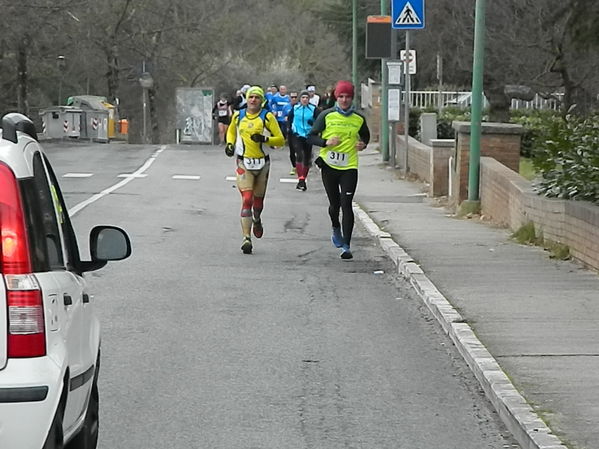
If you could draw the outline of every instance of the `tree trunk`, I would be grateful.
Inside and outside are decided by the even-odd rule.
[[[486,97],[489,102],[489,121],[503,123],[508,123],[510,119],[510,111],[511,101],[509,97],[505,95],[505,87],[503,84],[496,81],[490,77],[486,77],[485,82],[485,87],[484,92]]]
[[[29,38],[26,34],[19,42],[17,52],[17,111],[26,115],[29,115],[28,91],[28,73],[27,69],[28,63],[28,50]]]
[[[157,92],[156,81],[152,87],[153,88],[148,89],[149,116],[150,134],[152,144],[160,142],[160,137],[157,108],[156,105],[156,100]]]
[[[118,46],[114,43],[106,49],[107,56],[107,63],[108,67],[107,80],[107,98],[110,103],[115,104],[118,97],[119,87],[119,75],[118,52]]]

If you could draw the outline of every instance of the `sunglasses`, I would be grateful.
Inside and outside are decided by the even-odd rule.
[[[291,96],[289,97],[291,98],[297,98],[297,95],[293,95]]]

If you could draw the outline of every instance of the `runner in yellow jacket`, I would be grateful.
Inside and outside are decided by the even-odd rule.
[[[236,156],[237,173],[237,186],[242,196],[241,217],[241,224],[243,239],[241,248],[244,254],[251,254],[253,248],[251,239],[252,227],[255,238],[261,238],[263,234],[263,226],[261,218],[270,169],[270,159],[267,145],[271,147],[283,146],[285,140],[274,115],[262,108],[264,100],[264,91],[258,86],[253,86],[246,91],[247,108],[236,111],[232,116],[231,123],[227,131],[225,152],[228,157]]]
[[[315,162],[321,169],[322,180],[329,202],[328,210],[332,225],[332,235],[331,239],[335,247],[341,248],[340,258],[345,259],[353,258],[350,245],[354,224],[354,216],[352,204],[358,180],[358,152],[363,150],[369,142],[370,134],[365,118],[353,109],[354,85],[348,81],[339,81],[336,86],[335,91],[336,102],[335,106],[322,112],[317,118],[311,130],[308,142],[321,148],[319,155]],[[339,220],[340,210],[342,214],[342,221]]]

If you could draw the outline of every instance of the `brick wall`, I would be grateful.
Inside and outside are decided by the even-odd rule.
[[[492,157],[517,172],[519,168],[521,134],[524,129],[519,125],[499,123],[486,123],[481,124],[480,156]],[[456,145],[456,170],[452,185],[453,203],[458,204],[467,199],[468,195],[469,162],[470,154],[470,122],[454,122],[452,126],[456,131],[457,136]]]
[[[490,216],[495,221],[515,231],[528,222],[534,223],[536,229],[544,238],[569,246],[571,257],[596,270],[599,270],[599,207],[587,202],[547,198],[534,193],[530,183],[515,172],[493,158],[483,157],[481,161],[480,188],[481,208],[484,214]]]

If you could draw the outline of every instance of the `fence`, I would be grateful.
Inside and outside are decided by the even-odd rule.
[[[446,107],[453,106],[463,108],[468,108],[471,104],[472,94],[468,91],[412,91],[410,94],[411,106],[419,109]],[[564,94],[553,94],[553,98],[543,98],[537,94],[533,100],[528,101],[513,99],[511,105],[511,109],[543,109],[558,110],[560,106],[560,100]],[[486,98],[483,98],[484,107],[488,107],[488,102]]]

